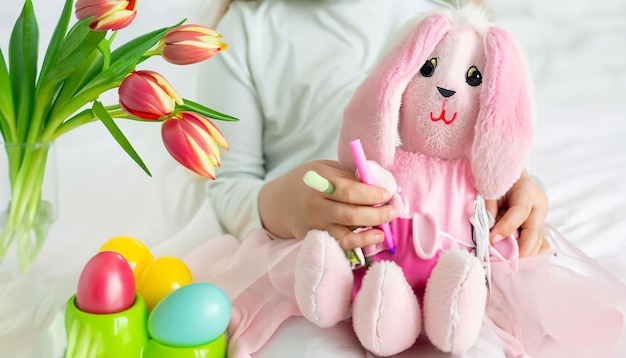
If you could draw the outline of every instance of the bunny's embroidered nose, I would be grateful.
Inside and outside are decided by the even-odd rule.
[[[446,98],[450,97],[456,93],[456,91],[445,89],[446,88],[437,87],[438,90],[441,95]]]

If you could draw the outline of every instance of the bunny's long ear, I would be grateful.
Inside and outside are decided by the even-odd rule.
[[[502,29],[491,27],[485,37],[486,64],[483,73],[484,82],[481,97],[481,105],[476,123],[475,134],[471,156],[471,166],[477,192],[487,199],[495,199],[505,194],[519,177],[530,149],[533,131],[533,113],[529,87],[524,62],[511,36]]]
[[[358,88],[344,112],[344,117],[340,133],[339,144],[339,160],[341,165],[348,170],[354,170],[355,168],[348,143],[354,139],[360,139],[363,144],[367,158],[375,161],[388,170],[393,162],[396,144],[398,120],[402,95],[411,79],[415,76],[434,49],[450,28],[450,20],[442,14],[434,14],[423,19],[382,61]]]

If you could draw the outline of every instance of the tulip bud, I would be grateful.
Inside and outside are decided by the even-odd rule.
[[[211,120],[200,114],[193,112],[181,111],[175,116],[164,121],[162,125],[162,137],[164,145],[171,156],[181,164],[190,170],[200,175],[211,179],[215,179],[215,168],[220,166],[221,153],[218,145],[227,150],[228,146],[225,138],[219,130],[211,121]]]
[[[80,20],[90,17],[93,17],[89,25],[92,30],[97,31],[118,30],[127,27],[133,21],[136,16],[137,12],[136,8],[138,0],[77,0],[75,7],[75,11],[76,17]]]
[[[211,29],[201,25],[188,24],[176,27],[165,34],[160,45],[162,49],[162,55],[165,60],[171,63],[179,65],[185,65],[200,62],[210,58],[219,52],[227,48],[227,44],[221,41],[222,35]]]
[[[118,91],[120,104],[121,108],[130,115],[138,117],[142,119],[155,120],[171,116],[177,104],[183,104],[183,100],[166,79],[159,74],[153,71],[141,70],[143,71],[133,71],[125,78],[119,87]]]

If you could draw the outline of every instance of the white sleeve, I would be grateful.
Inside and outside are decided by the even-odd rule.
[[[258,194],[264,182],[265,172],[262,144],[263,126],[263,117],[254,84],[251,78],[247,60],[247,37],[241,12],[231,11],[237,7],[233,3],[216,30],[224,35],[224,41],[228,43],[228,49],[205,62],[199,74],[199,102],[213,109],[240,118],[239,122],[214,121],[226,137],[230,150],[222,152],[221,167],[217,169],[217,180],[207,182],[206,187],[210,201],[220,222],[229,233],[243,239],[250,229],[262,226],[258,210]]]

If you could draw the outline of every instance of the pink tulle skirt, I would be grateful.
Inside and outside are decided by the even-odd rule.
[[[492,285],[484,324],[494,332],[491,339],[492,349],[503,351],[501,355],[507,357],[626,357],[626,285],[570,243],[558,231],[547,225],[543,231],[551,247],[549,251],[533,257],[503,262],[492,262]],[[293,290],[295,260],[300,246],[299,241],[274,239],[261,229],[253,232],[242,242],[230,235],[212,238],[191,252],[185,259],[194,276],[194,280],[213,283],[223,289],[232,301],[233,315],[229,329],[229,357],[250,357],[263,348],[283,322],[293,316],[300,316]]]

